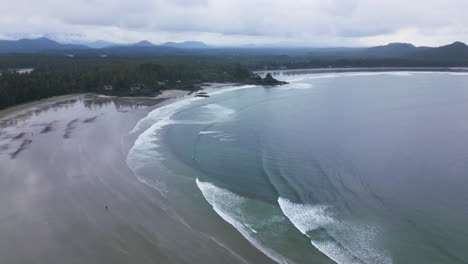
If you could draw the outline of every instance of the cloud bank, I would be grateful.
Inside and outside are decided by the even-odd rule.
[[[24,37],[32,37],[47,36],[64,42],[105,40],[116,42],[132,42],[144,39],[157,43],[168,41],[198,40],[213,44],[224,45],[282,43],[313,46],[347,46],[376,45],[394,41],[436,46],[456,41],[468,41],[468,17],[465,13],[468,8],[468,0],[411,0],[291,0],[287,1],[269,0],[115,0],[76,0],[72,1],[54,0],[39,1],[33,0],[14,1],[0,0],[0,4],[5,8],[0,17],[0,37],[12,39]]]

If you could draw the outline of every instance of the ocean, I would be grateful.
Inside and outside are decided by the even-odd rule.
[[[127,164],[139,180],[157,190],[163,195],[179,220],[194,228],[198,225],[208,226],[213,217],[221,218],[237,230],[252,245],[278,263],[468,263],[468,112],[468,75],[463,73],[437,72],[383,72],[298,74],[283,72],[274,76],[291,84],[276,87],[240,86],[206,89],[209,98],[188,96],[156,109],[140,120],[130,134],[137,138],[127,157]],[[218,228],[209,236],[223,241],[223,230]],[[241,258],[243,252],[232,252]]]

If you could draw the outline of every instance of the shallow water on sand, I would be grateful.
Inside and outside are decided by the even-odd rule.
[[[158,190],[170,200],[175,195],[182,201],[185,194],[177,193],[180,181],[198,187],[206,203],[221,218],[232,225],[252,244],[267,256],[280,263],[468,263],[468,227],[468,180],[466,176],[468,151],[468,76],[463,74],[418,72],[381,72],[377,73],[337,73],[286,75],[277,76],[291,83],[280,87],[264,87],[242,86],[207,90],[210,98],[189,97],[155,110],[137,124],[131,133],[137,138],[127,157],[127,163],[141,181]],[[192,206],[198,207],[198,201],[191,201]]]
[[[82,95],[48,100],[30,105],[18,107],[16,111],[0,112],[0,263],[18,264],[27,263],[52,263],[89,264],[116,263],[274,263],[249,243],[232,227],[216,215],[209,206],[193,181],[173,178],[167,186],[173,189],[172,183],[176,184],[178,192],[167,194],[168,200],[156,190],[139,181],[128,167],[126,161],[128,153],[139,134],[129,134],[139,120],[155,109],[171,103],[171,99],[157,106],[159,99],[105,97],[93,95]],[[165,170],[151,171],[163,176]]]

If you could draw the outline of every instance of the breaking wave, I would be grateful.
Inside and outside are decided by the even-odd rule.
[[[241,197],[231,192],[218,187],[211,183],[200,181],[197,177],[196,183],[206,200],[212,207],[217,214],[227,222],[237,229],[249,242],[262,252],[277,262],[283,264],[289,263],[285,258],[276,252],[264,246],[256,237],[259,231],[255,228],[260,224],[258,220],[251,216],[249,217],[241,208],[248,207],[247,203],[251,202],[249,199]],[[268,219],[262,219],[265,221]]]
[[[311,239],[312,244],[331,259],[340,264],[372,264],[376,263],[383,264],[388,264],[392,263],[391,258],[381,251],[375,248],[375,239],[378,229],[372,226],[359,226],[338,220],[333,214],[332,207],[324,205],[312,205],[295,203],[281,197],[277,200],[280,208],[298,230]]]
[[[148,172],[161,170],[169,174],[171,172],[160,163],[165,159],[159,152],[161,135],[163,128],[169,125],[186,124],[208,124],[214,122],[218,122],[234,114],[235,110],[213,103],[209,103],[198,105],[202,114],[200,120],[174,120],[173,116],[184,110],[195,105],[205,98],[195,97],[192,96],[183,98],[164,106],[157,108],[151,112],[144,118],[140,120],[129,134],[136,134],[140,133],[133,146],[128,153],[126,163],[140,181],[156,189],[164,195],[167,190],[163,180],[155,176],[151,173],[144,173]],[[243,89],[250,88],[254,86],[238,86],[236,87],[217,89],[213,91],[207,90],[208,94],[212,96]],[[233,139],[227,139],[228,142]]]
[[[305,240],[308,247],[312,250],[312,245],[338,264],[370,263],[389,264],[393,261],[385,252],[376,248],[376,239],[379,229],[374,226],[360,226],[338,219],[334,214],[334,209],[327,205],[311,205],[292,202],[286,198],[278,197],[278,204],[268,204],[241,196],[208,182],[200,181],[197,177],[196,184],[209,204],[218,215],[234,227],[255,247],[278,263],[292,263],[287,259],[280,252],[269,247],[262,238],[263,234],[276,231],[275,227],[287,222],[296,233]],[[226,107],[212,102],[211,99],[196,97],[186,97],[172,103],[156,109],[149,113],[145,118],[141,119],[130,133],[139,135],[129,152],[126,160],[129,167],[140,181],[156,189],[164,196],[168,192],[163,179],[150,172],[163,171],[157,175],[168,175],[172,173],[162,163],[164,157],[159,150],[163,128],[169,125],[188,124],[210,124],[214,122],[224,121],[236,114],[235,110]],[[208,135],[223,142],[236,141],[232,136],[221,131],[207,130],[198,132],[200,136]],[[173,117],[186,110],[196,108],[200,113],[198,120],[180,120]],[[253,87],[254,86],[239,86],[215,90],[207,93],[211,96]],[[299,81],[318,78],[334,78],[344,74],[314,74],[293,81]],[[311,89],[313,85],[305,83],[294,83],[294,89]],[[386,74],[405,75],[410,73],[365,73],[369,75]],[[263,208],[264,215],[258,215],[257,208]],[[297,232],[297,230],[309,239],[311,244]]]

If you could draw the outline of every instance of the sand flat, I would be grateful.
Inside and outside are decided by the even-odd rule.
[[[207,224],[223,234],[215,239],[211,234],[204,233],[203,228],[192,227],[190,221],[180,221],[178,213],[157,191],[138,181],[126,165],[125,158],[135,139],[129,132],[142,117],[159,105],[132,99],[128,101],[112,98],[101,98],[94,95],[76,95],[59,100],[55,99],[23,107],[17,111],[9,111],[2,120],[0,134],[0,263],[231,263],[270,263],[269,259],[249,244],[231,227],[213,213],[212,222]]]

